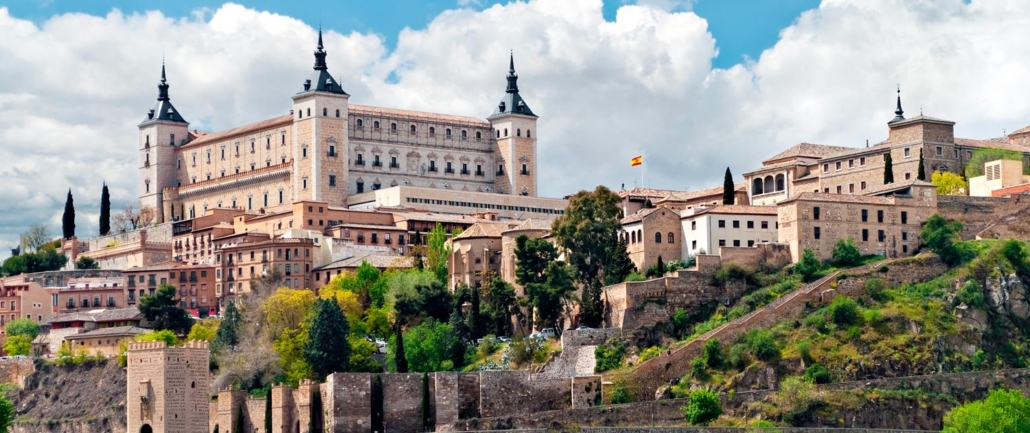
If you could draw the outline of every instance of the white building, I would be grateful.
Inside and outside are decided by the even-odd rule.
[[[718,254],[721,246],[742,247],[749,247],[762,242],[778,242],[777,208],[773,206],[720,205],[713,207],[689,209],[681,213],[681,219],[683,238],[682,247],[682,257],[696,255],[702,251],[708,254]]]

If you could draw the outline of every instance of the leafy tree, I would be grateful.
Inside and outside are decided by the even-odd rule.
[[[721,404],[717,392],[701,388],[693,391],[689,395],[688,405],[682,408],[687,422],[692,425],[706,425],[715,420],[722,414]]]
[[[808,282],[814,281],[816,276],[822,269],[822,265],[816,257],[814,253],[811,249],[804,249],[801,260],[796,264],[795,264],[793,269],[796,274],[801,275],[803,281]]]
[[[276,292],[269,296],[263,303],[264,307],[266,329],[273,340],[277,339],[286,329],[300,329],[302,324],[311,314],[317,298],[312,290],[300,289],[279,288]]]
[[[8,336],[3,346],[3,349],[6,354],[10,356],[23,355],[29,355],[32,350],[32,338],[26,335],[15,335],[13,336]]]
[[[777,359],[780,355],[780,351],[772,334],[768,329],[756,329],[745,334],[745,340],[751,352],[757,359],[768,362]]]
[[[378,351],[378,346],[364,338],[353,334],[348,339],[351,347],[350,366],[350,372],[358,372],[379,373],[383,371],[382,367],[373,357]]]
[[[1022,161],[1023,157],[1022,153],[1018,151],[993,148],[981,148],[973,152],[963,171],[966,179],[984,175],[984,167],[987,162],[998,160],[1005,160]],[[1030,174],[1030,165],[1024,164],[1024,174]]]
[[[69,239],[75,236],[75,214],[73,198],[70,188],[68,191],[64,212],[62,218],[62,231],[64,239]]]
[[[54,249],[48,246],[44,246],[39,251],[10,257],[3,262],[2,273],[9,276],[27,273],[42,272],[55,270],[59,270],[67,264],[68,258],[66,255],[59,253]]]
[[[946,220],[939,214],[934,214],[926,221],[921,232],[921,237],[924,243],[928,248],[939,256],[948,266],[953,266],[962,261],[962,253],[955,243],[962,229],[962,223],[957,221],[950,222]]]
[[[525,286],[544,283],[546,279],[546,271],[549,263],[556,261],[558,257],[557,251],[552,243],[542,238],[530,238],[523,233],[515,239],[516,243],[514,252],[516,260],[515,278],[518,284]]]
[[[574,297],[575,287],[571,269],[563,262],[553,261],[548,264],[545,274],[545,281],[541,283],[533,283],[526,286],[526,292],[529,304],[535,312],[535,319],[540,327],[548,327],[559,328],[565,309],[565,305],[572,301]]]
[[[845,328],[859,323],[862,317],[857,302],[849,297],[838,295],[832,301],[828,309],[829,318],[840,328]]]
[[[41,332],[41,326],[33,320],[28,318],[21,318],[10,321],[6,324],[4,328],[8,337],[15,336],[28,336],[30,340],[35,339]]]
[[[419,302],[421,315],[424,317],[430,317],[442,322],[446,322],[449,318],[453,303],[453,295],[442,283],[437,281],[427,285],[416,286],[416,290],[420,296]]]
[[[625,356],[625,348],[621,343],[613,342],[598,345],[595,350],[595,356],[596,360],[595,369],[597,373],[605,371],[617,369],[622,366],[623,357]]]
[[[23,235],[25,239],[26,247],[31,250],[37,252],[41,250],[43,246],[49,243],[53,239],[49,232],[49,229],[44,225],[32,225]]]
[[[176,288],[168,284],[162,284],[154,294],[144,296],[140,299],[139,306],[140,312],[153,328],[171,331],[178,335],[187,335],[192,325],[192,321],[185,309],[179,307],[179,302],[175,300]]]
[[[950,172],[938,172],[932,173],[931,182],[937,186],[937,193],[940,195],[967,195],[968,191],[968,185],[965,179],[960,176]]]
[[[892,155],[888,152],[885,156],[884,167],[884,175],[883,177],[884,181],[884,185],[889,184],[894,182]]]
[[[111,226],[110,225],[110,214],[111,204],[109,191],[105,181],[102,190],[99,221],[99,232],[100,236],[105,236],[109,234]]]
[[[448,322],[454,336],[454,340],[449,352],[452,363],[455,368],[461,368],[464,364],[467,343],[471,341],[466,324],[465,325],[461,310],[461,304],[456,302],[453,309]]]
[[[382,306],[385,301],[385,291],[380,290],[376,290],[377,293],[373,293],[373,289],[379,282],[381,275],[380,271],[363,259],[361,263],[354,273],[343,273],[334,277],[324,288],[320,289],[320,292],[328,289],[334,293],[341,291],[347,291],[355,293],[362,305],[362,309],[375,305]]]
[[[991,391],[985,400],[966,403],[953,409],[945,416],[943,433],[1013,433],[1030,431],[1030,400],[1018,390],[995,389]]]
[[[437,223],[435,227],[427,234],[426,262],[426,267],[434,274],[441,283],[446,284],[447,280],[447,262],[451,254],[451,245],[447,243],[448,235],[441,224]],[[451,236],[457,236],[461,232],[458,230],[454,230]]]
[[[91,257],[87,256],[81,256],[76,260],[75,265],[76,269],[84,270],[95,269],[100,269],[99,263]]]
[[[619,196],[603,186],[598,186],[593,192],[581,191],[570,198],[565,214],[556,218],[552,224],[552,233],[558,246],[565,251],[568,262],[576,272],[576,280],[582,288],[582,298],[580,304],[580,322],[589,326],[597,326],[603,321],[604,307],[601,301],[601,288],[608,282],[621,282],[633,269],[625,264],[628,257],[618,235],[622,213]]]
[[[179,344],[179,339],[172,331],[165,329],[160,330],[154,330],[136,337],[136,340],[140,342],[164,342],[169,347],[175,346]]]
[[[480,288],[476,287],[468,288],[470,295],[470,308],[469,313],[466,317],[466,322],[470,335],[471,339],[476,339],[480,338],[486,334],[485,327],[483,323]]]
[[[6,396],[7,392],[2,392],[0,395],[0,432],[8,432],[14,420],[15,412],[12,402]]]
[[[324,380],[327,375],[336,372],[344,372],[349,371],[350,345],[347,339],[349,332],[349,325],[340,307],[332,300],[320,300],[313,318],[308,337],[308,342],[304,349],[304,357],[310,366],[315,377],[319,380]]]
[[[923,153],[923,149],[920,148],[919,160],[919,164],[917,172],[917,179],[921,181],[926,181],[925,166]]]
[[[857,266],[861,261],[861,255],[858,249],[855,245],[853,239],[849,238],[847,239],[839,239],[836,243],[832,252],[832,260],[837,266],[848,267]]]
[[[636,267],[628,255],[627,244],[625,241],[617,240],[616,243],[609,248],[608,253],[609,260],[604,267],[607,269],[604,284],[607,285],[617,284],[624,281],[628,276],[636,271]]]
[[[487,314],[488,321],[487,332],[496,336],[510,336],[512,333],[512,317],[516,314],[517,306],[516,294],[512,285],[499,278],[491,278],[488,290],[489,308]]]
[[[722,347],[718,339],[714,338],[707,340],[703,348],[703,355],[707,366],[714,368],[718,368],[722,365],[724,357],[722,350]]]
[[[206,320],[195,322],[187,336],[187,341],[206,341],[210,342],[214,340],[219,324],[218,320],[212,319],[206,319]]]
[[[733,205],[735,201],[735,188],[732,175],[730,171],[729,167],[727,167],[724,176],[724,181],[722,199],[722,203],[725,205]]]
[[[235,348],[239,342],[239,334],[242,318],[234,302],[230,301],[226,307],[222,318],[217,329],[215,337],[212,343],[212,350],[217,351],[223,348]]]
[[[439,322],[432,318],[429,318],[419,325],[408,330],[403,338],[404,352],[409,372],[430,372],[448,370],[454,367],[449,357],[450,351],[456,339],[449,324]]]

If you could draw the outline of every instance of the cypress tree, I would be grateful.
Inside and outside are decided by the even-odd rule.
[[[464,360],[466,352],[466,343],[469,339],[468,331],[461,314],[461,302],[456,299],[449,321],[455,336],[450,349],[450,357],[455,369],[460,369],[464,364]]]
[[[265,401],[265,415],[264,426],[265,432],[272,432],[272,389],[270,384],[268,390]]]
[[[733,180],[732,175],[729,168],[727,166],[724,177],[723,204],[726,205],[730,205],[734,204],[734,191],[735,189]]]
[[[304,358],[309,364],[315,377],[322,381],[331,373],[348,371],[351,349],[347,337],[349,333],[349,325],[346,318],[335,299],[325,299],[320,301],[309,331],[309,337],[303,351]]]
[[[923,150],[920,148],[919,163],[917,175],[917,179],[921,181],[926,181],[926,176],[925,172],[924,163]]]
[[[68,191],[62,222],[63,238],[69,239],[75,236],[75,213],[72,193],[70,189]]]
[[[477,287],[470,287],[470,309],[466,319],[467,325],[471,339],[474,340],[483,337],[482,328],[480,289]]]
[[[890,153],[887,153],[885,157],[884,166],[884,185],[889,184],[894,182],[893,167],[892,157]]]
[[[219,325],[214,339],[211,346],[212,351],[217,351],[223,348],[233,348],[238,344],[239,338],[238,336],[240,324],[242,319],[234,303],[230,301],[227,306],[223,314],[223,318]]]
[[[110,231],[110,196],[108,188],[105,181],[102,191],[99,224],[99,232],[100,236],[106,236]]]
[[[404,350],[402,326],[399,322],[396,326],[395,349],[395,356],[396,373],[408,373],[408,364],[405,355]]]

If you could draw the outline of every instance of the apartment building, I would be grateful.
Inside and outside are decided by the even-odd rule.
[[[681,253],[683,257],[701,254],[720,254],[721,247],[750,247],[762,242],[776,242],[778,238],[777,208],[772,206],[724,205],[698,208],[684,211],[680,220],[683,237]]]

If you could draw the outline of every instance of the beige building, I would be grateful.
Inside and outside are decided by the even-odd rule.
[[[683,212],[680,220],[683,237],[681,257],[686,257],[701,254],[721,255],[721,249],[725,247],[752,247],[758,243],[778,242],[778,231],[777,208],[772,206],[720,205],[706,208],[697,208]]]
[[[810,189],[813,181],[818,182],[818,161],[822,158],[843,152],[855,150],[852,148],[805,143],[799,143],[776,155],[763,161],[762,168],[744,174],[745,184],[749,186],[748,191],[748,202],[753,205],[762,206],[772,206],[795,195],[795,187],[803,191],[807,185]]]
[[[210,350],[206,341],[192,341],[178,347],[168,347],[162,342],[130,343],[127,357],[127,398],[126,403],[127,431],[145,433],[210,432],[210,376],[209,369]]]
[[[723,203],[723,186],[718,186],[694,191],[667,190],[646,188],[623,189],[616,192],[621,198],[620,206],[626,216],[632,215],[645,208],[648,201],[655,207],[664,207],[682,211],[700,206],[711,206]],[[735,204],[749,204],[748,192],[745,184],[739,183],[734,186]]]
[[[287,211],[295,201],[314,201],[336,206],[346,206],[349,197],[394,186],[533,197],[537,195],[537,118],[520,95],[512,59],[504,96],[488,119],[356,105],[329,72],[320,34],[312,73],[292,100],[292,110],[288,114],[216,133],[195,131],[172,104],[163,66],[157,103],[139,125],[139,204],[156,209],[159,221],[191,219],[205,214],[205,210],[223,208],[273,212]],[[449,212],[465,212],[461,205],[448,204]]]
[[[451,240],[452,253],[448,261],[450,280],[449,286],[452,291],[462,284],[472,287],[480,287],[486,271],[500,276],[502,257],[502,233],[516,226],[514,222],[480,222],[473,225]]]
[[[969,195],[983,197],[1000,196],[1025,193],[1030,189],[1030,177],[1024,174],[1022,161],[1009,160],[996,160],[985,163],[984,175],[975,177],[969,179]]]
[[[139,327],[143,317],[136,307],[123,308],[99,309],[94,310],[59,314],[50,317],[42,323],[43,332],[34,344],[41,347],[43,353],[55,354],[66,340],[73,341],[80,347],[86,347],[91,353],[98,349],[105,351],[112,347],[117,348],[118,341],[146,332]],[[89,335],[92,339],[77,338],[81,335]]]
[[[642,209],[633,214],[621,219],[622,229],[620,236],[622,241],[626,243],[629,256],[638,270],[643,273],[651,266],[656,264],[660,256],[664,263],[680,259],[682,236],[679,213],[671,208],[654,208]]]
[[[852,239],[862,254],[879,254],[890,258],[911,255],[922,245],[919,235],[923,223],[937,210],[936,187],[930,183],[914,180],[865,195],[833,194],[814,192],[805,192],[779,204],[777,208],[779,224],[779,241],[788,244],[794,261],[798,261],[804,249],[811,249],[820,260],[832,258],[832,251],[837,241],[843,239]]]
[[[347,203],[350,209],[373,209],[386,210],[391,207],[411,209],[446,214],[461,214],[496,213],[501,219],[522,220],[533,218],[542,219],[552,219],[563,214],[567,204],[567,200],[528,196],[508,195],[495,193],[452,189],[448,184],[441,188],[402,186],[387,188],[354,195],[348,198]]]
[[[4,326],[9,322],[21,318],[28,318],[38,322],[42,322],[53,314],[51,295],[39,284],[35,282],[16,282],[6,283],[0,279],[0,335],[6,340]]]

